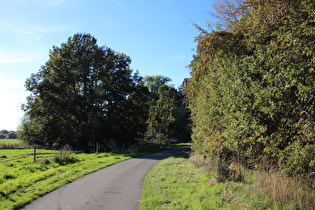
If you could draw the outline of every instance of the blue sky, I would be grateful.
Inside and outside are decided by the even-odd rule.
[[[212,1],[207,0],[101,0],[0,0],[0,114],[0,129],[16,130],[24,113],[20,109],[20,105],[24,102],[29,93],[25,91],[24,82],[32,73],[36,73],[47,60],[49,51],[54,45],[59,46],[76,33],[91,33],[98,41],[98,46],[106,45],[116,51],[122,52],[131,57],[132,61],[131,67],[134,71],[138,70],[141,76],[152,75],[163,75],[171,78],[176,88],[182,83],[183,79],[189,77],[189,69],[185,67],[191,62],[196,46],[194,39],[199,33],[192,25],[191,21],[205,28],[210,17],[208,13],[211,9]]]

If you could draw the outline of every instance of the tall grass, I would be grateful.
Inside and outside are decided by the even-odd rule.
[[[285,176],[280,172],[273,172],[255,171],[250,177],[253,181],[248,187],[249,191],[260,195],[268,196],[271,201],[282,208],[291,209],[315,209],[315,198],[314,189],[310,186],[311,180],[303,180],[296,178],[290,178]]]
[[[290,178],[280,171],[249,170],[235,162],[232,162],[229,166],[223,168],[228,169],[228,175],[226,175],[227,171],[218,170],[219,164],[217,160],[205,158],[204,156],[192,154],[189,160],[194,163],[195,167],[202,167],[206,171],[214,174],[215,183],[225,181],[228,187],[226,189],[226,194],[239,194],[240,197],[247,198],[247,203],[254,208],[297,209],[315,209],[315,194],[314,187],[315,180],[307,179]],[[222,179],[222,173],[224,173],[225,179]],[[240,183],[239,181],[244,181]]]

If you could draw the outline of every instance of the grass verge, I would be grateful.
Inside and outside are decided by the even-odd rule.
[[[207,162],[203,167],[200,163],[196,165],[196,157],[189,158],[188,151],[161,161],[148,173],[144,184],[140,209],[222,209],[315,209],[315,192],[300,180],[286,178],[277,172],[270,173],[252,170],[244,170],[243,172],[245,181],[239,182],[231,181],[219,182],[214,168],[212,162]]]
[[[36,164],[33,163],[33,149],[9,149],[1,150],[0,159],[0,209],[15,209],[20,208],[39,197],[63,185],[73,181],[78,178],[110,165],[129,159],[133,157],[180,146],[188,144],[172,144],[172,145],[152,147],[145,148],[139,152],[135,151],[122,153],[120,152],[111,152],[95,154],[77,154],[66,151],[59,151],[38,149],[37,152]]]

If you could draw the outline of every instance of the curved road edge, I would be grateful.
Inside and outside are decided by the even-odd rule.
[[[185,150],[191,149],[190,145],[151,154],[130,159],[102,169],[82,177],[51,192],[37,199],[22,209],[30,209],[34,210],[39,209],[52,210],[75,209],[101,209],[118,210],[139,209],[139,204],[141,200],[142,189],[145,178],[148,172],[161,160]]]

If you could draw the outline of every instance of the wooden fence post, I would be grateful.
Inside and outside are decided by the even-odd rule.
[[[37,162],[36,161],[36,144],[34,144],[34,156],[33,163]]]

